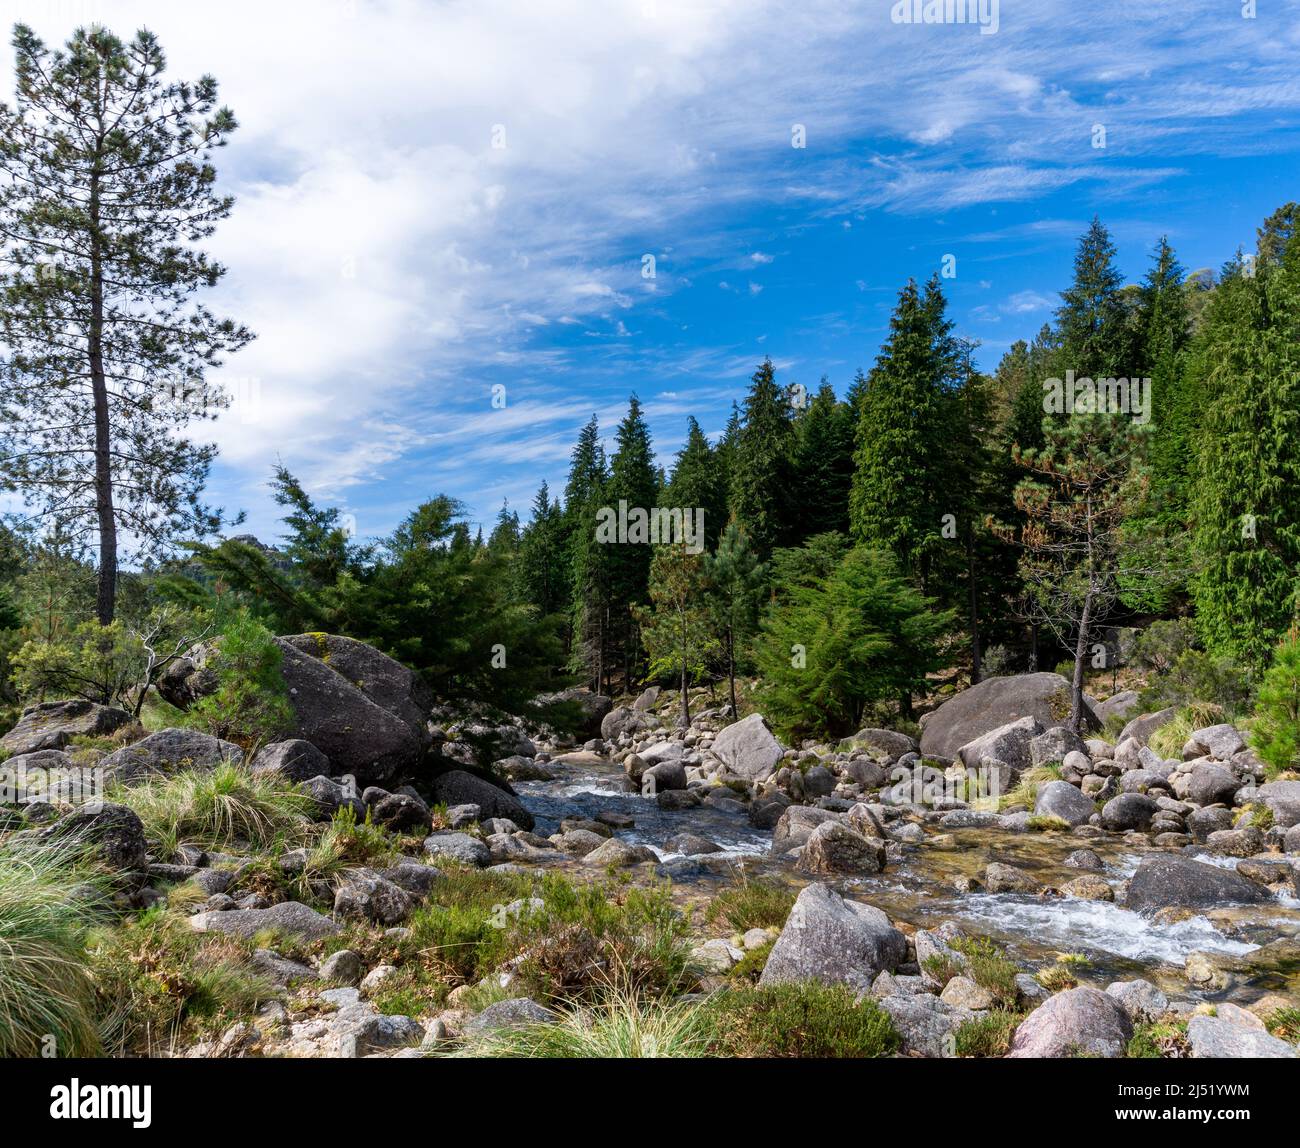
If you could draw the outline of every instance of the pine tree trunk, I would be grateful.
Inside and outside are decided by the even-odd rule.
[[[734,637],[734,630],[728,626],[727,635],[728,671],[731,707],[733,721],[738,718],[738,709],[735,682]]]
[[[688,648],[688,632],[686,611],[684,608],[681,613],[682,626],[681,669],[681,720],[683,729],[689,729],[690,722],[687,666]]]
[[[1084,601],[1075,653],[1075,661],[1071,689],[1071,709],[1069,727],[1075,734],[1082,733],[1084,718],[1083,691],[1084,664],[1087,652],[1094,594],[1090,586]]]
[[[95,471],[95,495],[99,537],[99,564],[97,594],[97,613],[100,624],[109,625],[114,621],[117,572],[117,540],[111,465],[111,436],[107,387],[103,357],[103,296],[104,292],[102,258],[98,233],[99,211],[98,178],[93,178],[89,206],[92,227],[91,254],[91,318],[88,336],[88,355],[92,389],[95,431],[94,467]]]

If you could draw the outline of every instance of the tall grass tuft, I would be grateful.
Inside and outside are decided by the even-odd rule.
[[[257,774],[241,764],[226,762],[211,770],[187,769],[173,775],[115,789],[115,800],[132,807],[143,822],[148,839],[158,844],[165,855],[171,856],[182,840],[219,848],[236,845],[265,848],[277,843],[301,842],[310,834],[314,799],[274,776]]]
[[[85,964],[83,943],[100,897],[97,875],[84,844],[71,838],[51,843],[10,839],[0,842],[0,1057],[85,1056],[99,1051],[94,1009],[94,984]]]

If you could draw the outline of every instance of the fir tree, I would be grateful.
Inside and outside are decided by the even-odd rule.
[[[763,556],[788,538],[791,516],[791,456],[793,437],[789,404],[776,381],[771,360],[767,358],[754,373],[745,401],[743,423],[739,431],[730,465],[730,492],[733,517],[745,531],[756,551]]]
[[[704,512],[705,537],[708,547],[714,546],[727,520],[727,493],[723,472],[723,464],[718,451],[714,450],[694,417],[689,416],[686,443],[678,453],[671,478],[665,490],[664,503],[669,506],[688,510],[699,509]]]
[[[793,451],[793,472],[796,512],[793,516],[794,529],[791,540],[797,543],[810,536],[831,531],[847,531],[849,492],[852,479],[855,423],[850,406],[837,401],[833,388],[824,379],[811,403],[795,419],[795,441]]]

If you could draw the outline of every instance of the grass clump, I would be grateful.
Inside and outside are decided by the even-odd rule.
[[[557,1023],[534,1025],[501,1032],[484,1040],[469,1044],[453,1055],[498,1058],[597,1058],[601,1059],[648,1058],[699,1058],[711,1055],[710,1044],[713,1034],[708,1010],[700,1003],[683,1001],[670,1003],[641,1001],[634,993],[617,992],[593,1006],[575,1009]]]
[[[736,933],[743,933],[753,928],[783,927],[795,900],[796,893],[787,887],[770,881],[754,880],[744,877],[735,885],[717,894],[710,903],[706,915],[707,922],[711,924],[723,921]]]
[[[148,840],[157,843],[168,857],[182,841],[192,841],[206,847],[223,848],[234,846],[265,849],[273,845],[304,841],[310,832],[314,800],[308,795],[272,776],[254,773],[242,764],[227,761],[210,770],[191,769],[117,789],[113,799],[131,807],[143,822]]]
[[[951,948],[966,958],[965,974],[993,996],[995,1005],[1007,1009],[1014,1008],[1019,995],[1016,980],[1019,969],[992,941],[985,937],[959,937],[948,943]]]
[[[94,984],[85,965],[83,943],[95,911],[95,871],[89,864],[82,844],[72,839],[56,842],[21,842],[10,839],[0,844],[0,1057],[79,1056],[92,1055],[99,1047],[94,1008]]]
[[[1272,1035],[1293,1043],[1300,1043],[1300,1007],[1285,1007],[1272,1012],[1265,1020],[1266,1028]]]
[[[1036,975],[1040,984],[1051,992],[1055,992],[1077,987],[1078,983],[1077,973],[1090,966],[1090,961],[1085,955],[1074,953],[1062,953],[1057,955],[1055,964],[1040,970]]]
[[[1127,1046],[1125,1056],[1129,1058],[1186,1058],[1191,1054],[1187,1038],[1187,1025],[1184,1020],[1170,1023],[1140,1023],[1134,1026],[1134,1033]]]
[[[707,1005],[712,1030],[712,1055],[739,1057],[827,1058],[877,1058],[890,1055],[899,1047],[900,1039],[888,1014],[869,998],[858,1001],[849,987],[810,982],[728,990],[718,994]]]
[[[762,973],[772,949],[776,942],[772,939],[753,949],[747,950],[741,960],[730,970],[729,977],[738,981],[752,984],[757,982]]]
[[[1004,1057],[1009,1050],[1017,1027],[1027,1014],[1001,1009],[994,1009],[980,1016],[974,1017],[962,1023],[955,1032],[955,1050],[958,1057],[981,1057],[985,1058]]]
[[[1021,775],[1016,785],[1003,796],[1002,809],[1015,805],[1023,805],[1032,810],[1036,803],[1038,786],[1044,783],[1061,779],[1061,763],[1049,763],[1025,770]]]
[[[1026,822],[1027,827],[1030,831],[1039,832],[1068,832],[1071,828],[1070,824],[1064,819],[1055,815],[1032,815]]]

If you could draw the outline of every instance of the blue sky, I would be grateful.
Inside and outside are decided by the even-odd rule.
[[[991,369],[1007,346],[1045,323],[1068,276],[1075,239],[1095,212],[1112,228],[1126,276],[1140,278],[1155,239],[1167,232],[1188,269],[1220,265],[1274,207],[1300,194],[1300,1],[1260,0],[1253,19],[1236,0],[1160,3],[1000,0],[996,35],[969,25],[895,25],[890,3],[586,2],[495,0],[461,3],[341,1],[223,4],[219,25],[204,6],[133,0],[21,0],[5,7],[51,41],[94,19],[123,34],[143,24],[159,34],[177,77],[213,72],[242,125],[218,161],[237,207],[211,244],[230,272],[209,303],[251,325],[260,338],[221,370],[237,402],[207,433],[222,446],[210,487],[216,502],[248,511],[248,527],[269,541],[278,531],[265,479],[279,459],[319,497],[352,513],[361,536],[384,535],[419,501],[441,491],[464,500],[473,520],[489,522],[505,497],[523,513],[542,478],[561,488],[574,436],[593,411],[610,434],[633,389],[645,404],[660,459],[668,466],[692,412],[714,434],[760,359],[770,354],[782,379],[812,386],[825,374],[840,392],[875,358],[898,287],[956,256],[957,276],[945,284],[960,334],[981,340],[980,364]],[[793,125],[804,125],[806,147],[791,147]],[[655,255],[655,279],[642,277],[644,255]],[[493,385],[505,386],[505,408],[492,407]],[[8,60],[0,84],[13,90]]]

